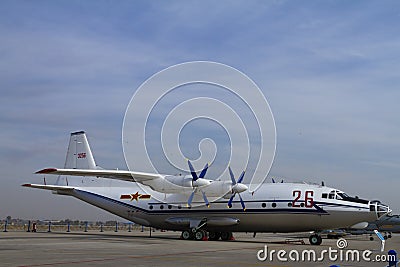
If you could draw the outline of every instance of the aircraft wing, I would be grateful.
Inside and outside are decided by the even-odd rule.
[[[65,169],[49,168],[40,170],[35,173],[38,174],[47,174],[56,175],[79,176],[87,176],[108,178],[126,181],[135,182],[141,182],[149,180],[152,180],[163,177],[163,175],[151,173],[135,172],[128,171],[124,170],[116,170],[94,169]]]
[[[33,184],[23,184],[22,186],[26,187],[42,189],[55,191],[58,190],[66,191],[70,191],[74,189],[74,187],[68,186],[63,186],[51,185]]]

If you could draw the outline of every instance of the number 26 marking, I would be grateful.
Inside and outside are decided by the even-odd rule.
[[[301,204],[306,207],[307,208],[312,208],[314,204],[314,202],[313,198],[314,192],[312,191],[305,191],[305,197],[304,202],[305,204],[301,203],[300,205],[298,202],[301,202],[301,200],[299,200],[301,197],[301,191],[299,190],[295,190],[292,192],[292,196],[295,197],[295,198],[292,203],[292,207],[302,207],[302,205]]]

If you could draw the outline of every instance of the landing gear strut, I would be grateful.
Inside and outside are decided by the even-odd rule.
[[[320,245],[322,242],[322,237],[320,235],[314,234],[309,237],[309,241],[311,245]]]

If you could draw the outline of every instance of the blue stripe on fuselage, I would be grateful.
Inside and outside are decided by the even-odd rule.
[[[91,195],[89,196],[98,198],[132,209],[138,210],[145,213],[150,214],[166,214],[197,213],[224,213],[229,214],[236,213],[241,212],[239,213],[245,212],[241,209],[190,209],[186,208],[181,210],[151,210],[145,209],[114,199],[105,196],[90,192],[78,189],[74,189],[81,193]],[[313,214],[328,215],[328,212],[322,209],[314,204],[315,209],[301,208],[289,208],[259,209],[246,209],[245,213],[273,213],[271,214],[279,213],[302,214]],[[266,202],[264,201],[256,201],[259,202]],[[162,204],[161,202],[156,204]]]

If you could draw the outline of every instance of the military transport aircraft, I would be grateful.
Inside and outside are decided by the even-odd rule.
[[[321,231],[325,229],[348,228],[361,228],[366,226],[366,222],[375,220],[390,212],[389,207],[378,201],[370,201],[349,196],[342,191],[322,185],[299,183],[265,183],[255,192],[248,192],[248,187],[243,183],[244,171],[237,180],[229,166],[230,181],[224,181],[205,179],[208,163],[198,175],[189,160],[188,163],[192,175],[168,175],[120,170],[106,170],[97,166],[84,131],[71,133],[64,169],[48,168],[35,172],[46,175],[89,176],[127,181],[126,187],[86,186],[72,186],[62,183],[60,178],[56,185],[26,184],[22,186],[50,190],[57,194],[72,196],[140,225],[149,226],[161,229],[182,231],[181,239],[210,240],[232,240],[232,232],[293,232],[312,231],[309,240],[311,244],[318,245],[322,243]],[[153,197],[161,192],[166,195],[161,202]],[[213,198],[212,204],[207,198]]]

